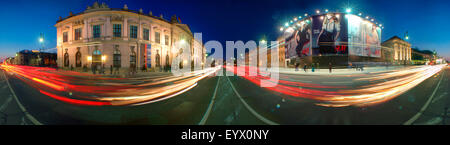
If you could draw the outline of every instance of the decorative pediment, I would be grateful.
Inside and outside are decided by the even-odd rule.
[[[82,20],[77,20],[79,21],[74,21],[73,24],[74,26],[83,25],[84,23],[84,21]]]
[[[123,21],[124,17],[123,16],[115,15],[113,16],[111,16],[111,21]]]

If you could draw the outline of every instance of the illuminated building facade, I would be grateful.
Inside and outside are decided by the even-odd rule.
[[[411,62],[412,51],[410,43],[404,40],[397,36],[395,36],[391,38],[382,43],[383,48],[385,51],[385,60],[387,60],[387,62],[391,62],[395,64],[410,64]]]
[[[180,19],[173,15],[170,21],[164,19],[162,15],[158,16],[153,16],[152,11],[145,15],[142,10],[136,11],[129,10],[126,4],[122,9],[110,8],[104,3],[100,5],[96,1],[92,6],[88,6],[86,10],[78,14],[71,14],[65,18],[60,17],[55,26],[57,29],[57,45],[58,67],[71,67],[78,68],[86,66],[91,67],[105,66],[106,68],[115,67],[122,69],[133,69],[137,70],[145,68],[156,68],[156,70],[162,70],[171,66],[172,59],[181,53],[179,51],[173,50],[180,41],[190,46],[192,59],[182,61],[200,66],[205,61],[205,50],[202,43],[194,39],[194,37],[188,25],[182,24]]]

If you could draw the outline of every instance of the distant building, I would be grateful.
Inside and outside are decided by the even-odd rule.
[[[56,62],[57,58],[57,56],[55,53],[51,53],[41,52],[37,50],[22,50],[16,54],[16,56],[14,60],[16,65],[21,65],[36,66],[55,67],[57,66]]]
[[[126,70],[130,69],[155,68],[159,70],[163,68],[170,68],[173,58],[179,55],[182,51],[170,50],[181,42],[190,46],[191,50],[191,60],[183,60],[180,66],[188,63],[202,66],[205,59],[205,50],[202,43],[194,39],[193,35],[188,25],[182,24],[180,19],[173,15],[170,21],[164,19],[162,15],[158,16],[154,16],[151,12],[145,14],[142,10],[136,11],[129,10],[126,5],[122,8],[110,8],[104,3],[100,5],[96,2],[92,6],[88,6],[86,10],[78,14],[71,14],[65,18],[60,18],[55,25],[57,29],[57,43],[58,67],[68,67],[72,66],[76,68],[85,66],[89,67],[104,66],[108,68],[111,66]]]
[[[412,60],[413,64],[425,64],[433,61],[435,57],[434,58],[434,53],[432,51],[428,50],[421,50],[417,48],[412,48]]]
[[[397,36],[395,36],[385,41],[381,44],[382,46],[382,52],[383,57],[382,57],[385,61],[394,63],[395,64],[410,64],[411,62],[411,54],[412,52],[410,43],[404,40]]]

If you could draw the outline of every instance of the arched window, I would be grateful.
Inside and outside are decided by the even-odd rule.
[[[130,49],[131,49],[130,58],[130,67],[135,68],[136,66],[136,53],[134,49],[134,46],[131,46]]]
[[[116,67],[121,67],[121,54],[119,49],[119,45],[115,45],[115,48],[113,54],[113,66]]]
[[[81,59],[82,57],[79,46],[77,49],[78,49],[78,50],[75,57],[76,63],[76,67],[81,67],[82,66],[82,62]]]
[[[169,64],[169,54],[168,56],[169,52],[167,52],[166,59],[166,66],[169,66],[170,62]]]
[[[69,67],[69,57],[68,50],[66,47],[64,57],[64,67]]]
[[[155,59],[156,67],[160,67],[161,65],[159,50],[157,50],[157,53]]]

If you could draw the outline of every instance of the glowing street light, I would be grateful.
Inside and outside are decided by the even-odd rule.
[[[320,10],[316,10],[316,13],[319,14],[320,14]]]
[[[346,11],[347,13],[351,13],[352,10],[349,8],[347,8]]]
[[[329,10],[327,9],[325,9],[325,11],[327,14]]]
[[[357,14],[360,16],[362,16],[362,13]]]
[[[45,40],[43,38],[39,38],[39,42],[41,43]]]

